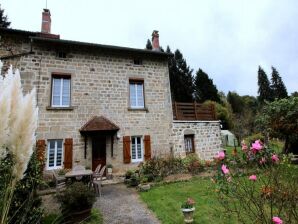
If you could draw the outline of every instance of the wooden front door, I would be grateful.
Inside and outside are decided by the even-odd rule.
[[[92,137],[92,170],[94,171],[99,164],[103,165],[102,166],[106,165],[106,137],[104,136],[96,136]]]

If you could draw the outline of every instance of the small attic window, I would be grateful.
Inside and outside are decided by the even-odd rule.
[[[136,58],[133,60],[133,64],[136,65],[142,65],[142,59],[138,58]]]
[[[67,56],[66,52],[60,51],[58,51],[57,54],[57,58],[64,59],[68,58],[67,57]]]

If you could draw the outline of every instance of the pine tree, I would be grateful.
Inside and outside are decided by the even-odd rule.
[[[216,102],[220,102],[220,97],[219,99],[218,91],[216,87],[213,83],[213,80],[209,78],[208,74],[206,73],[201,69],[199,69],[196,74],[195,80],[194,83],[195,96],[195,100],[199,102],[203,102],[207,100],[215,101]]]
[[[288,94],[285,86],[277,70],[273,67],[272,68],[271,86],[271,87],[273,94],[273,99],[280,99],[288,97]]]
[[[150,40],[151,39],[148,39],[146,45],[146,49],[148,50],[152,50],[152,44]]]
[[[258,100],[259,98],[260,103],[262,103],[266,100],[267,101],[272,101],[273,99],[272,90],[270,86],[270,83],[268,79],[267,75],[263,69],[259,66],[258,73],[258,84],[259,88],[258,91],[259,95]]]
[[[192,102],[193,100],[193,79],[192,74],[193,70],[189,68],[182,54],[179,50],[175,50],[174,57],[169,58],[169,67],[170,81],[171,89],[172,101],[183,102]],[[166,51],[168,54],[172,53],[168,45]]]
[[[0,28],[8,28],[10,26],[11,22],[8,21],[8,18],[6,14],[4,17],[4,9],[1,9],[1,4],[0,6]]]

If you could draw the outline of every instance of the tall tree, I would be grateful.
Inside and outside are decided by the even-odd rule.
[[[285,86],[283,82],[281,77],[278,72],[273,66],[272,68],[271,86],[271,87],[273,94],[273,99],[280,99],[288,97],[288,94]]]
[[[148,39],[146,45],[146,49],[148,50],[152,50],[152,44],[150,40],[151,39]]]
[[[193,79],[192,74],[193,70],[189,68],[182,54],[179,50],[175,50],[174,57],[169,58],[169,69],[170,79],[171,91],[172,99],[173,101],[182,102],[189,102],[193,101]],[[166,51],[168,53],[172,53],[168,45]]]
[[[227,97],[227,99],[231,106],[233,111],[233,113],[242,113],[244,109],[244,102],[241,96],[240,96],[235,92],[230,92],[229,90]]]
[[[195,96],[195,100],[199,102],[203,102],[207,100],[215,101],[216,102],[220,102],[220,97],[219,99],[218,91],[216,87],[213,83],[213,80],[209,78],[208,74],[206,73],[201,69],[199,69],[196,74],[195,80],[194,83]]]
[[[1,4],[0,7],[0,27],[3,28],[8,28],[10,26],[11,22],[8,21],[8,19],[7,15],[4,15],[4,9],[1,9]]]
[[[265,100],[268,101],[272,101],[273,99],[272,91],[270,85],[270,83],[268,79],[267,75],[263,69],[259,66],[258,73],[258,84],[259,88],[258,90],[259,96],[258,98],[261,104],[263,104]]]

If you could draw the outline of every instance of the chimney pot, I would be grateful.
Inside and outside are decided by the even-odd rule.
[[[159,40],[159,35],[157,30],[154,30],[152,34],[152,50],[156,51],[160,51]]]
[[[50,10],[48,9],[44,9],[42,13],[42,21],[41,32],[44,33],[51,33],[51,17]]]

